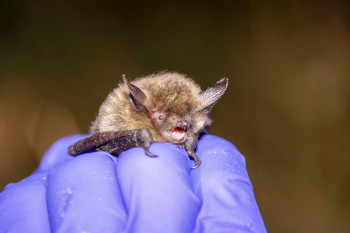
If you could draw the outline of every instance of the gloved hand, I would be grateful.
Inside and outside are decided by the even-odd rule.
[[[73,157],[67,154],[67,147],[85,136],[80,135],[63,138],[55,143],[44,156],[37,171],[27,178],[15,184],[9,184],[0,195],[0,232],[40,233],[57,232],[105,232],[176,232],[267,232],[255,200],[251,184],[246,171],[244,158],[232,144],[225,140],[212,135],[203,135],[199,141],[196,153],[202,163],[198,168],[190,170],[192,164],[185,150],[169,143],[153,143],[149,150],[159,157],[153,158],[146,156],[142,148],[133,148],[124,152],[117,158],[104,152],[94,152]]]

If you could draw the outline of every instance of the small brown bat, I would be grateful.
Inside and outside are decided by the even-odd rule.
[[[133,147],[140,146],[144,148],[147,155],[154,156],[148,149],[152,142],[169,142],[184,147],[190,157],[194,159],[195,165],[190,168],[195,168],[200,165],[200,161],[196,155],[195,150],[199,136],[211,122],[209,115],[212,108],[216,102],[224,93],[228,85],[228,79],[224,78],[217,82],[214,86],[210,87],[204,91],[191,79],[182,74],[174,72],[162,72],[139,78],[131,82],[127,81],[124,74],[122,77],[124,83],[120,83],[118,87],[111,92],[101,106],[96,120],[93,123],[90,129],[92,136],[81,140],[69,147],[68,153],[73,156],[88,152],[97,151],[105,151],[117,156],[123,151]]]

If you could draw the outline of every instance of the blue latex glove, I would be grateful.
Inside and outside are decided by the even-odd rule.
[[[85,136],[66,137],[56,142],[44,156],[37,171],[27,178],[15,184],[9,184],[0,195],[0,232],[23,232],[30,233],[67,232],[71,233],[78,232],[161,232],[174,233],[189,232],[267,232],[255,200],[251,184],[246,171],[244,158],[232,144],[223,139],[210,135],[205,135],[200,139],[196,152],[202,163],[197,169],[190,170],[191,163],[185,150],[168,143],[153,143],[149,150],[159,157],[153,158],[146,156],[142,148],[133,148],[124,152],[117,158],[104,152],[94,152],[72,157],[67,154],[67,147]]]

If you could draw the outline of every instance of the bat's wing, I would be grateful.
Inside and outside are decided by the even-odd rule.
[[[151,133],[148,129],[142,128],[144,129],[122,131],[114,132],[101,133],[97,133],[87,138],[83,139],[72,145],[68,149],[68,154],[75,156],[84,153],[96,151],[105,151],[114,155],[117,156],[122,152],[133,147],[139,146],[144,148],[148,156],[155,156],[148,149],[153,141],[153,137]]]

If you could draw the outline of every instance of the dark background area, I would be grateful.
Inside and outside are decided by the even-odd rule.
[[[54,141],[64,136],[79,133],[87,133],[89,126],[96,116],[99,106],[108,94],[117,84],[124,73],[131,79],[158,71],[167,70],[185,73],[197,81],[204,89],[223,77],[228,77],[230,81],[228,91],[214,108],[211,132],[233,142],[246,157],[247,167],[264,221],[269,232],[350,232],[350,168],[350,89],[350,6],[348,1],[253,1],[204,1],[200,3],[191,2],[141,1],[125,2],[103,0],[93,3],[86,1],[40,1],[0,0],[0,190],[9,182],[17,182],[32,173],[39,163],[42,156]]]

